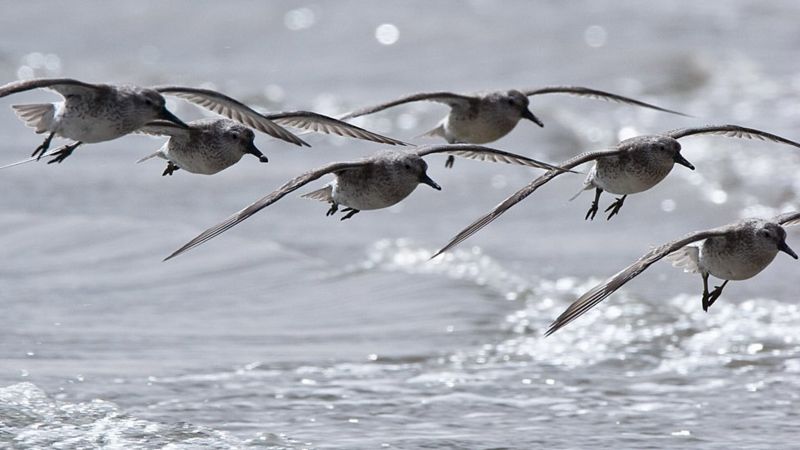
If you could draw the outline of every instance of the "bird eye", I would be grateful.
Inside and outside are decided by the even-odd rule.
[[[411,168],[410,164],[406,163],[404,163],[404,168],[410,170]]]

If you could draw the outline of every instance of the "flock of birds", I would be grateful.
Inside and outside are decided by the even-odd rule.
[[[0,87],[0,97],[37,89],[49,89],[63,96],[62,102],[11,106],[20,118],[46,138],[27,159],[0,168],[50,158],[48,164],[64,162],[80,145],[112,140],[134,132],[169,137],[159,150],[139,161],[158,158],[168,161],[163,175],[172,175],[176,170],[209,175],[228,168],[250,153],[264,163],[269,160],[254,144],[255,130],[301,147],[310,145],[287,128],[337,135],[395,146],[360,160],[330,163],[299,175],[267,195],[205,231],[164,259],[168,260],[219,235],[297,189],[330,173],[335,178],[322,188],[302,196],[331,204],[326,215],[333,215],[343,206],[343,221],[364,210],[384,209],[403,200],[421,183],[441,191],[441,187],[427,175],[425,156],[437,153],[448,154],[447,167],[453,167],[454,156],[539,168],[547,171],[468,226],[433,255],[432,259],[462,243],[549,181],[585,163],[594,162],[581,191],[594,190],[595,196],[584,219],[594,219],[602,192],[620,195],[605,210],[608,219],[619,213],[627,196],[648,190],[665,178],[676,163],[694,171],[694,166],[681,155],[680,138],[705,134],[770,141],[800,147],[799,143],[771,133],[737,125],[715,125],[674,130],[655,135],[643,135],[621,141],[613,149],[583,153],[556,165],[485,146],[511,132],[522,118],[543,126],[543,122],[529,110],[529,97],[547,94],[567,94],[619,102],[672,114],[685,114],[616,94],[583,87],[558,86],[532,90],[514,90],[468,95],[446,92],[419,93],[354,111],[337,118],[307,111],[262,113],[229,96],[212,90],[178,86],[142,87],[108,84],[92,84],[68,78],[20,80]],[[781,250],[797,260],[797,254],[787,245],[785,227],[800,223],[800,212],[791,212],[769,219],[747,219],[717,228],[693,232],[658,247],[581,296],[548,327],[548,336],[580,316],[665,256],[687,272],[700,273],[703,283],[702,306],[705,311],[718,299],[728,281],[749,279],[767,267]],[[440,124],[425,135],[442,137],[448,144],[406,148],[411,144],[372,132],[345,121],[415,101],[439,102],[451,108]],[[165,96],[176,96],[226,117],[184,122],[166,108]],[[50,151],[51,140],[56,136],[73,141]],[[710,275],[723,280],[722,284],[709,291],[708,280]]]

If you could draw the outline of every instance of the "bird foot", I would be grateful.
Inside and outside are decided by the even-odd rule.
[[[453,155],[449,155],[445,163],[445,167],[448,168],[452,168],[454,164],[455,158]]]
[[[343,212],[347,212],[348,213],[339,220],[343,221],[352,217],[356,214],[360,212],[361,211],[350,207],[343,209]]]
[[[77,142],[65,146],[61,149],[49,155],[54,157],[46,164],[62,163],[66,158],[70,156],[79,145],[81,145],[81,142]]]
[[[166,168],[162,174],[162,176],[172,176],[175,171],[181,169],[177,166],[173,162],[169,161]]]
[[[708,309],[720,296],[724,287],[724,283],[722,286],[715,286],[715,289],[709,293],[704,293],[702,301],[703,310],[707,312]]]
[[[338,204],[334,203],[332,203],[330,209],[326,212],[326,216],[331,216],[337,212],[338,210]]]
[[[592,220],[596,217],[595,216],[599,209],[599,206],[597,201],[593,201],[590,208],[587,212],[585,218],[585,220]]]
[[[604,212],[609,212],[611,213],[607,216],[607,220],[610,220],[613,216],[617,215],[619,211],[623,205],[626,196],[622,196],[615,199],[615,200]]]
[[[51,133],[43,142],[43,143],[36,148],[31,155],[31,157],[36,157],[37,162],[41,157],[45,154],[49,147],[54,136],[54,133]]]

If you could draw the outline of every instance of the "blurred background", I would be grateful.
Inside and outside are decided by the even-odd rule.
[[[683,155],[698,168],[693,172],[679,166],[656,188],[628,199],[618,218],[583,221],[591,194],[567,201],[582,185],[583,175],[559,177],[453,252],[431,263],[426,258],[466,225],[542,172],[526,168],[459,160],[452,171],[444,168],[444,157],[429,156],[430,176],[444,187],[440,193],[424,185],[396,207],[362,213],[345,222],[324,215],[327,205],[298,198],[326,182],[310,185],[198,249],[165,264],[160,260],[193,236],[304,171],[327,162],[371,155],[381,145],[308,134],[312,149],[302,149],[260,135],[255,143],[271,160],[266,165],[249,156],[213,178],[180,171],[162,178],[163,161],[134,162],[161,147],[163,139],[135,136],[82,147],[62,165],[28,164],[0,172],[0,244],[3,248],[0,269],[0,444],[15,448],[586,448],[592,446],[644,448],[776,448],[796,440],[800,329],[796,282],[800,267],[783,253],[755,279],[730,284],[708,314],[700,308],[701,279],[660,262],[590,313],[550,338],[541,338],[546,325],[580,294],[657,245],[692,231],[752,216],[765,217],[798,207],[800,152],[790,146],[713,136],[683,138]],[[472,1],[380,3],[357,1],[287,2],[14,2],[0,18],[0,83],[31,77],[70,77],[86,81],[211,87],[268,111],[307,109],[331,115],[416,92],[445,90],[461,92],[577,84],[630,96],[695,116],[684,118],[597,100],[558,95],[533,97],[531,109],[546,127],[526,122],[492,146],[553,162],[616,144],[621,138],[697,125],[737,123],[799,140],[798,2],[580,1]],[[372,115],[355,123],[400,139],[437,143],[414,137],[434,127],[448,110],[440,104],[418,103]],[[42,140],[14,116],[11,104],[57,101],[58,95],[41,90],[0,100],[0,164],[26,158]],[[186,121],[204,116],[202,110],[173,98],[168,107]],[[787,241],[798,249],[800,236],[794,230]]]

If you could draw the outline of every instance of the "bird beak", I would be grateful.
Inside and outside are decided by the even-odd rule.
[[[695,167],[679,153],[676,153],[674,157],[674,162],[684,166],[692,170],[695,170]]]
[[[522,115],[523,118],[527,119],[532,121],[541,127],[545,127],[544,126],[543,122],[536,117],[530,110],[526,108],[526,109],[523,110]]]
[[[795,259],[798,259],[798,255],[786,244],[785,240],[778,245],[778,249],[786,253]]]
[[[439,185],[430,178],[427,174],[423,174],[420,179],[420,183],[424,183],[437,190],[441,190],[441,186]]]
[[[251,142],[247,150],[247,153],[251,154],[259,158],[260,162],[264,163],[268,163],[268,158]]]
[[[174,123],[188,130],[189,126],[164,107],[160,113],[160,118]]]

